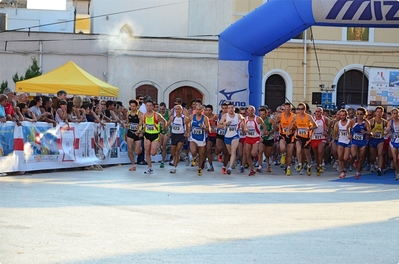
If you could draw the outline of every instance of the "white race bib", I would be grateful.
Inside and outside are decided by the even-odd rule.
[[[192,134],[196,135],[200,135],[203,134],[203,130],[200,128],[193,128],[192,133]]]
[[[308,133],[307,129],[303,128],[298,128],[298,135],[306,136]]]
[[[353,138],[355,140],[359,140],[359,141],[363,140],[363,134],[359,133],[354,133]]]

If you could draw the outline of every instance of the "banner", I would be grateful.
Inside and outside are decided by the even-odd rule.
[[[0,123],[0,171],[1,173],[9,171],[16,171],[18,168],[18,158],[15,154],[14,150],[15,140],[14,141],[15,126],[14,122],[8,122],[4,123]]]
[[[369,91],[368,104],[375,106],[381,105],[386,106],[390,106],[399,107],[399,69],[374,68],[370,68],[369,73]]]
[[[245,107],[249,105],[249,82],[248,65],[248,61],[234,61],[218,60],[219,66],[218,91],[218,109],[225,102],[232,102],[235,107]]]

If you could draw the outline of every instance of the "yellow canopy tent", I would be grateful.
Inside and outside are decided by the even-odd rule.
[[[119,88],[111,85],[93,76],[75,64],[74,62],[70,61],[64,65],[38,77],[22,81],[16,83],[16,92],[24,92],[30,95],[45,95],[43,94],[55,95],[60,90],[65,90],[70,95],[97,96],[103,98],[117,98],[119,94]]]

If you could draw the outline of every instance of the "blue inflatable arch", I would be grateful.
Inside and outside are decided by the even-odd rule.
[[[259,107],[262,100],[262,67],[264,55],[296,36],[311,26],[365,27],[386,28],[394,28],[399,27],[399,1],[355,0],[270,0],[229,27],[219,35],[219,61],[248,61],[249,82],[247,88],[249,88],[249,104]],[[220,75],[225,73],[219,72],[219,91],[220,89]],[[219,92],[224,96],[228,93]]]

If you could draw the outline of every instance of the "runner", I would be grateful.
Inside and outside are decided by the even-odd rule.
[[[167,124],[167,127],[171,126],[171,155],[175,157],[173,161],[174,166],[170,171],[170,173],[175,173],[179,162],[180,152],[188,136],[190,118],[186,116],[182,115],[183,108],[180,104],[175,107],[175,115],[171,116]]]
[[[245,126],[240,129],[243,131],[247,131],[245,141],[245,151],[250,170],[249,176],[254,176],[256,172],[252,160],[252,158],[258,158],[259,154],[259,145],[261,133],[260,126],[264,122],[263,119],[256,115],[255,114],[255,106],[248,106],[248,115],[245,119]],[[261,172],[262,168],[262,165],[259,165],[257,169],[257,172]],[[262,163],[262,156],[258,162]],[[242,122],[241,125],[242,127]]]
[[[209,133],[207,134],[206,143],[206,152],[207,158],[209,165],[207,171],[214,171],[213,162],[213,158],[212,149],[215,147],[216,143],[216,131],[217,121],[214,119],[218,117],[213,113],[213,106],[209,104],[209,105],[206,106],[205,111],[205,116],[208,118],[209,122]]]
[[[209,131],[209,121],[207,117],[203,113],[203,108],[202,103],[197,100],[196,105],[196,113],[190,117],[190,126],[191,130],[190,143],[190,150],[193,157],[199,156],[198,169],[198,173],[197,171],[198,176],[202,176],[202,171],[205,158],[206,135],[206,131]]]
[[[225,128],[226,130],[224,137],[224,142],[230,156],[230,162],[229,167],[227,170],[227,174],[231,175],[232,168],[231,168],[236,158],[236,154],[238,146],[239,140],[239,136],[238,132],[239,128],[239,122],[245,120],[240,114],[235,113],[235,108],[233,104],[229,102],[228,106],[227,113],[223,115],[219,123],[218,124],[218,128]],[[248,132],[245,125],[245,122],[242,122],[243,130],[246,134]],[[251,176],[253,175],[248,175]]]
[[[286,102],[283,106],[283,113],[276,119],[276,123],[280,123],[279,127],[280,139],[280,153],[282,153],[280,162],[282,165],[286,165],[286,175],[291,177],[291,170],[290,166],[292,162],[292,158],[294,146],[294,136],[293,132],[289,127],[295,115],[295,114],[291,112],[291,104]]]
[[[343,109],[342,108],[339,112],[339,120],[335,123],[334,130],[334,135],[337,135],[337,148],[338,160],[339,168],[341,169],[341,173],[339,177],[341,179],[346,177],[346,173],[345,169],[346,167],[346,163],[349,158],[350,154],[350,140],[348,136],[349,135],[348,128],[350,121],[348,118],[348,114],[347,110]]]
[[[225,130],[224,126],[218,127],[220,126],[217,126],[216,144],[215,151],[217,156],[218,154],[218,161],[223,162],[222,169],[222,174],[226,174],[228,172],[227,171],[226,167],[230,158],[226,145],[224,142]],[[228,103],[223,103],[221,107],[221,112],[218,114],[217,119],[217,124],[219,124],[222,117],[223,116],[227,113],[228,109]]]
[[[374,173],[374,167],[376,160],[378,154],[378,163],[377,172],[378,176],[382,176],[382,172],[384,161],[383,153],[384,139],[384,133],[387,126],[387,120],[382,118],[385,109],[381,106],[377,106],[375,110],[375,117],[371,119],[370,123],[372,135],[369,140],[370,154],[370,162],[371,166],[370,171]]]
[[[267,164],[267,172],[271,172],[271,161],[273,148],[275,141],[275,126],[274,119],[269,116],[268,115],[268,110],[263,108],[262,107],[259,111],[260,116],[263,120],[263,124],[261,126],[262,131],[262,135],[261,144],[259,144],[259,156],[258,160],[261,167],[262,165],[263,154],[265,155]]]
[[[241,125],[242,120],[239,125],[239,136],[238,155],[238,159],[240,163],[240,173],[243,173],[245,169],[243,168],[246,166],[247,162],[247,160],[245,148],[245,141],[246,135],[242,128],[244,127],[242,126]],[[239,113],[245,118],[247,117],[247,110],[244,106],[239,109]]]
[[[138,108],[139,103],[135,100],[131,100],[129,101],[130,109],[126,118],[127,118],[126,122],[128,126],[127,133],[127,138],[126,136],[128,147],[128,156],[130,160],[132,165],[129,169],[129,171],[136,171],[136,167],[134,161],[134,159],[133,150],[136,155],[138,155],[142,152],[141,146],[142,134],[140,134],[139,129],[140,120],[140,116]]]
[[[317,107],[315,111],[315,116],[314,120],[317,126],[317,128],[313,131],[311,139],[311,144],[313,151],[316,163],[316,169],[318,177],[321,173],[325,172],[324,171],[324,167],[321,165],[323,164],[324,150],[326,144],[327,138],[329,135],[329,130],[330,124],[329,119],[323,116],[323,110],[321,107]]]
[[[349,134],[349,138],[351,141],[351,154],[354,161],[353,167],[357,169],[355,176],[356,179],[360,179],[361,173],[367,145],[368,144],[367,140],[366,135],[371,135],[371,131],[369,122],[363,118],[366,113],[366,109],[361,107],[356,110],[357,117],[351,120],[348,126],[348,132],[352,132]]]
[[[161,161],[160,168],[164,168],[164,165],[167,152],[167,144],[169,140],[169,126],[165,126],[167,127],[162,127],[160,137],[160,142],[162,159]],[[163,102],[162,101],[159,105],[158,113],[162,115],[167,122],[169,121],[169,117],[170,117],[168,108],[167,110],[166,108],[166,104]]]
[[[146,108],[146,112],[142,115],[140,119],[140,123],[139,128],[143,123],[144,133],[144,145],[146,160],[148,165],[148,169],[143,173],[148,174],[153,174],[152,164],[151,157],[156,155],[159,147],[160,130],[161,128],[159,122],[166,126],[166,121],[160,114],[153,111],[153,107],[154,105],[152,101],[148,100],[145,104]]]
[[[311,152],[310,154],[311,140],[312,132],[317,128],[317,124],[315,122],[313,118],[310,114],[305,113],[306,105],[300,102],[297,108],[299,114],[295,115],[289,129],[292,129],[296,127],[295,135],[296,143],[296,154],[298,162],[297,166],[296,171],[302,173],[302,150],[304,154],[307,162],[307,175],[311,176],[312,172],[311,167]]]
[[[391,139],[390,146],[391,151],[395,169],[396,176],[394,180],[399,181],[399,129],[399,118],[398,111],[399,111],[396,107],[395,109],[391,110],[391,116],[392,116],[388,124],[386,129],[386,133],[391,135]]]

